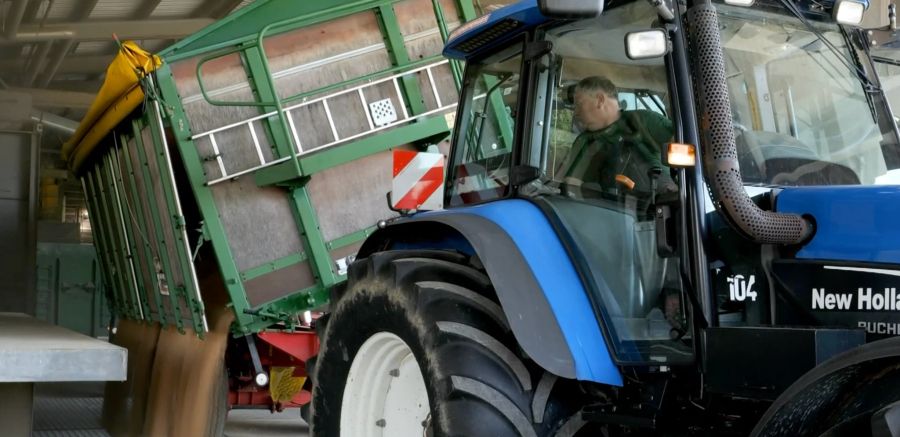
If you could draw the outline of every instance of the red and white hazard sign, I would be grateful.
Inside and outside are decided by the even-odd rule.
[[[444,169],[444,156],[440,153],[421,153],[413,151],[395,150],[393,156],[392,206],[397,209],[410,210],[438,210],[443,208],[444,191],[443,187]]]

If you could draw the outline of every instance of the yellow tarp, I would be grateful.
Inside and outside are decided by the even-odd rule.
[[[68,163],[70,169],[76,171],[104,137],[139,105],[143,102],[144,94],[138,81],[159,67],[162,62],[160,58],[142,49],[133,41],[125,41],[119,52],[107,69],[104,82],[97,96],[73,136],[63,145],[62,156]]]

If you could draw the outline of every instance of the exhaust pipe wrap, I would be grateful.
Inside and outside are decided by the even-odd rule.
[[[715,8],[706,2],[695,5],[688,11],[691,47],[696,88],[699,93],[699,118],[700,137],[704,166],[712,197],[719,209],[739,232],[756,243],[791,245],[803,243],[813,234],[813,225],[801,216],[762,210],[753,202],[744,189],[738,162],[730,101],[725,78],[724,58],[721,50],[718,18]]]

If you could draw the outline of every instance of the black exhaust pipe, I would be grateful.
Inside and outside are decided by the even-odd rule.
[[[705,171],[713,200],[734,228],[745,237],[755,242],[767,244],[795,245],[808,241],[814,230],[813,224],[799,215],[778,213],[761,209],[753,202],[744,189],[738,162],[730,101],[725,76],[724,56],[721,49],[718,18],[714,6],[707,0],[695,2],[688,12],[688,21],[690,25],[690,39],[696,88],[699,93],[699,122],[701,147]]]

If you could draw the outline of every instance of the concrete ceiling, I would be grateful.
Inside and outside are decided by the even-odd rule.
[[[106,67],[116,53],[115,34],[120,40],[133,39],[149,51],[158,51],[210,24],[253,0],[0,0],[0,76],[7,91],[29,96],[34,110],[76,121],[81,119],[102,83]]]
[[[113,35],[122,40],[133,39],[149,51],[156,52],[216,21],[233,11],[252,2],[252,0],[0,0],[0,130],[32,131],[38,119],[42,124],[40,178],[56,180],[60,187],[60,195],[65,197],[61,221],[73,223],[84,210],[84,202],[80,185],[66,170],[60,155],[61,146],[70,135],[64,128],[72,129],[82,119],[103,82],[106,69],[118,50]]]

